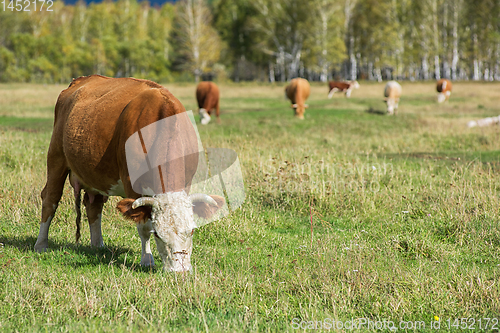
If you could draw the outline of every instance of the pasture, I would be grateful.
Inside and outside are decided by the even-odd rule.
[[[383,83],[360,82],[361,88],[353,91],[350,100],[337,93],[329,101],[327,85],[313,83],[304,121],[295,119],[289,102],[284,99],[284,84],[221,84],[221,124],[197,125],[205,147],[232,148],[238,153],[245,181],[247,200],[234,214],[195,231],[192,275],[163,274],[155,245],[151,244],[158,267],[152,271],[140,268],[140,242],[135,226],[121,217],[114,208],[119,198],[111,198],[105,206],[103,222],[104,249],[91,249],[88,228],[84,218],[80,244],[74,242],[75,224],[72,189],[67,185],[49,234],[49,253],[38,254],[33,251],[41,213],[40,193],[45,183],[46,154],[51,134],[54,104],[64,85],[0,84],[0,327],[2,331],[114,332],[241,332],[293,331],[301,321],[348,320],[363,318],[375,321],[421,321],[426,324],[417,331],[434,331],[429,326],[439,318],[442,331],[458,318],[474,318],[477,330],[479,318],[500,318],[500,228],[499,224],[500,190],[500,126],[467,129],[467,121],[500,114],[500,83],[456,83],[449,102],[437,105],[435,83],[402,83],[403,92],[397,116],[384,116]],[[188,110],[196,110],[195,84],[165,84]],[[376,331],[363,326],[358,331]]]

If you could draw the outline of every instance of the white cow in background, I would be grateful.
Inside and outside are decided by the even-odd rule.
[[[386,84],[384,92],[384,100],[387,104],[387,112],[392,115],[392,114],[396,115],[398,106],[399,101],[402,91],[400,84],[395,81],[390,81]]]

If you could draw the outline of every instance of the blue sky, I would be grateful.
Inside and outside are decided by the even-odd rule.
[[[167,2],[175,2],[175,0],[149,0],[149,2],[151,5],[152,6],[158,5],[162,5]],[[102,0],[84,0],[87,4],[92,3],[99,3],[104,1]],[[72,5],[78,2],[78,0],[64,0],[65,5],[66,4],[70,4]],[[141,0],[137,0],[139,1]]]

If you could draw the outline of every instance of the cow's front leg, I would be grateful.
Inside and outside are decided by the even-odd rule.
[[[137,228],[141,241],[141,266],[146,267],[154,267],[154,261],[150,246],[150,238],[152,229],[151,220],[145,223],[137,223]]]
[[[100,247],[104,246],[102,235],[101,227],[102,211],[104,203],[106,202],[108,197],[100,194],[92,194],[86,193],[84,197],[84,202],[86,209],[90,230],[91,242],[92,246]]]

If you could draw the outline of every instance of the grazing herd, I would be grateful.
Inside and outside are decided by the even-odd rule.
[[[199,83],[196,90],[196,97],[199,109],[200,123],[207,126],[211,119],[212,110],[215,109],[218,123],[220,120],[219,97],[219,89],[216,84],[212,82],[205,81]],[[309,106],[305,103],[310,94],[310,84],[306,79],[300,78],[296,78],[291,80],[285,89],[285,96],[291,101],[291,106],[294,110],[294,115],[299,119],[304,119],[305,110]],[[397,81],[388,81],[384,89],[384,101],[387,106],[387,113],[391,115],[396,115],[402,93],[402,87]],[[346,98],[350,97],[353,89],[359,89],[361,85],[356,81],[328,81],[329,90],[328,99],[332,98],[335,92],[339,92],[344,93]],[[446,79],[441,79],[437,81],[438,103],[441,103],[449,99],[452,89],[452,84],[450,80]]]
[[[295,116],[300,119],[304,119],[304,112],[307,107],[305,101],[308,97],[310,93],[309,83],[305,79],[299,78],[291,80],[290,84],[285,89],[286,95],[290,100],[295,111]],[[391,115],[396,115],[402,91],[401,85],[395,81],[389,81],[386,85],[384,91],[384,101],[387,105],[387,113]],[[335,92],[343,92],[347,98],[349,98],[353,89],[358,89],[360,86],[357,81],[332,81],[328,82],[329,90],[328,98],[331,98]],[[449,99],[450,95],[451,95],[452,85],[450,81],[446,79],[442,79],[437,82],[438,100],[439,103]]]
[[[198,136],[182,103],[162,86],[151,81],[131,78],[111,78],[98,75],[75,78],[66,90],[60,93],[55,108],[54,128],[47,156],[47,181],[42,193],[42,215],[35,251],[44,252],[49,246],[48,236],[50,225],[62,196],[65,182],[68,177],[73,188],[77,213],[76,222],[76,241],[80,239],[81,201],[81,192],[84,191],[83,203],[86,209],[90,230],[91,246],[104,247],[101,229],[101,221],[103,206],[109,196],[120,196],[124,198],[117,203],[117,209],[126,218],[135,222],[142,245],[141,265],[148,267],[154,266],[149,237],[153,234],[166,271],[184,272],[190,270],[193,232],[197,227],[193,214],[207,220],[225,205],[225,199],[220,196],[201,193],[189,194],[199,161]],[[201,125],[206,125],[210,122],[213,109],[219,123],[219,89],[214,82],[202,82],[197,86],[196,93]],[[303,119],[311,89],[308,80],[296,77],[284,90],[297,118]],[[401,86],[395,81],[389,81],[385,87],[384,94],[388,114],[396,114],[402,91]],[[329,99],[336,91],[343,92],[348,99],[352,90],[360,87],[357,81],[329,82]],[[452,86],[450,80],[439,80],[437,87],[439,103],[449,98]],[[155,152],[153,159],[148,152]]]

